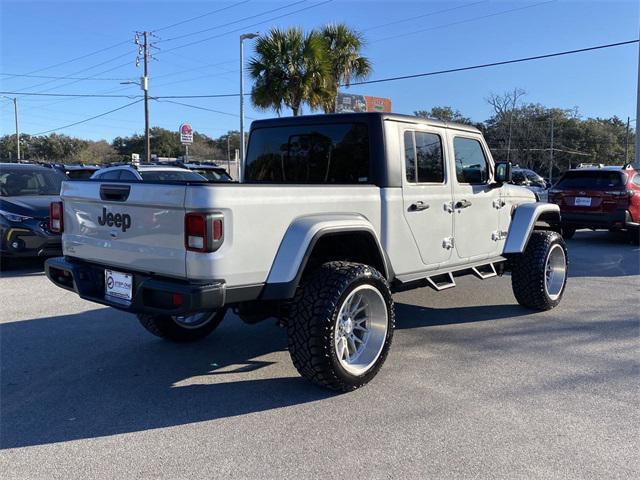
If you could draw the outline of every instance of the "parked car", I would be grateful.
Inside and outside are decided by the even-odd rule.
[[[179,165],[203,176],[213,182],[230,182],[234,181],[224,168],[218,165],[210,163],[182,163]]]
[[[627,231],[633,241],[637,242],[640,235],[640,173],[630,166],[588,166],[567,171],[550,190],[550,201],[560,206],[564,239],[570,239],[578,228],[621,230]]]
[[[532,170],[514,166],[512,170],[512,184],[524,187],[528,189],[534,193],[539,201],[546,202],[548,201],[548,183],[538,174]]]
[[[197,173],[181,167],[162,165],[139,165],[137,166],[128,164],[126,165],[120,165],[104,168],[99,170],[92,175],[91,179],[127,181],[178,182],[186,181],[203,182],[208,181],[205,177]]]
[[[438,291],[455,287],[457,276],[471,274],[482,280],[509,272],[515,299],[526,308],[549,311],[561,302],[567,279],[567,250],[561,235],[558,205],[537,202],[531,191],[511,184],[510,163],[495,163],[480,131],[473,127],[402,115],[375,112],[279,118],[252,122],[243,183],[81,182],[65,182],[56,220],[63,226],[63,257],[46,261],[48,279],[88,300],[137,314],[142,326],[157,337],[180,342],[202,340],[220,324],[229,306],[248,324],[274,316],[288,329],[288,350],[299,373],[314,383],[334,390],[349,391],[363,386],[377,374],[390,350],[395,322],[392,292],[429,286]]]
[[[61,169],[70,180],[88,179],[97,171],[102,167],[95,165],[71,164],[69,165],[60,165]]]
[[[34,164],[1,163],[0,171],[0,263],[4,264],[11,258],[61,255],[61,234],[52,232],[49,228],[49,210],[52,202],[58,201],[62,182],[67,178],[55,169]]]

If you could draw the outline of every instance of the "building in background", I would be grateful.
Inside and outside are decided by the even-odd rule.
[[[338,93],[336,100],[336,113],[343,113],[370,112],[391,112],[392,103],[390,98],[376,97],[342,93]]]

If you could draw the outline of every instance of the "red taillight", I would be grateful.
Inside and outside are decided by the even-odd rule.
[[[63,219],[63,202],[52,202],[50,205],[49,230],[55,233],[62,233],[64,228]]]
[[[192,212],[185,214],[185,248],[190,251],[203,252],[212,252],[218,249],[222,243],[224,234],[224,227],[223,218],[221,213],[213,213]]]
[[[221,219],[214,219],[213,222],[213,239],[214,241],[218,241],[222,238],[223,228],[223,224]]]
[[[207,250],[207,236],[206,215],[201,213],[188,213],[185,217],[185,246],[187,250],[203,252]]]

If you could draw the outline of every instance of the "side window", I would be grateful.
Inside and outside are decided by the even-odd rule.
[[[407,181],[415,183],[417,181],[416,174],[415,153],[415,149],[413,133],[412,131],[404,131],[404,143],[405,157],[406,175]]]
[[[120,173],[119,179],[125,181],[137,181],[137,177],[131,172],[126,170],[121,170]]]
[[[640,186],[640,173],[637,173],[634,177],[632,181],[635,185]]]
[[[444,163],[442,145],[441,139],[439,135],[431,133],[416,131],[405,131],[404,136],[405,160],[407,180],[410,182],[427,183],[440,183],[444,182]]]
[[[99,176],[100,181],[101,180],[118,180],[120,176],[120,170],[112,170],[104,173]]]
[[[454,144],[456,171],[456,176],[459,183],[478,184],[486,183],[489,177],[488,172],[488,164],[480,143],[478,140],[460,137],[454,137]]]

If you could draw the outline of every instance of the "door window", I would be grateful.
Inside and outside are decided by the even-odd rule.
[[[487,183],[489,177],[488,163],[480,143],[478,140],[461,137],[454,137],[454,144],[456,171],[456,176],[459,183],[474,184],[482,184]]]
[[[439,135],[431,133],[416,131],[405,131],[404,136],[405,162],[407,181],[414,183],[444,183],[444,163],[442,145],[441,139]]]

